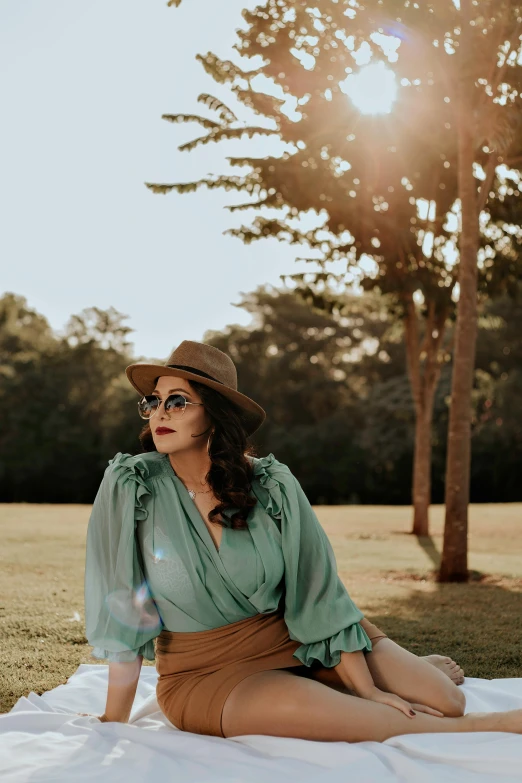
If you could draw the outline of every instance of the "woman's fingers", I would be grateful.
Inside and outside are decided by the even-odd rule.
[[[413,709],[413,705],[399,697],[395,697],[398,699],[398,702],[395,706],[406,714],[408,717],[413,718],[415,714]]]
[[[432,715],[438,717],[445,717],[441,711],[423,704],[415,703],[411,703],[395,694],[381,690],[376,688],[366,697],[373,701],[393,707],[404,713],[407,717],[411,718],[415,717],[416,712],[420,712]]]
[[[386,705],[391,706],[403,712],[407,717],[412,718],[416,715],[413,710],[412,705],[400,697],[394,694],[386,692],[380,692],[373,700]]]
[[[421,712],[439,717],[444,717],[444,713],[428,706],[416,703],[412,703],[412,707],[416,712]]]

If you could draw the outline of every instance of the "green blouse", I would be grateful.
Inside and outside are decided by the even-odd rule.
[[[163,630],[189,632],[213,629],[257,614],[275,612],[281,606],[291,640],[302,642],[293,655],[306,666],[319,663],[329,668],[339,664],[341,651],[372,651],[371,641],[359,622],[364,616],[352,601],[337,572],[335,556],[331,544],[295,475],[271,453],[265,458],[248,457],[255,471],[251,489],[257,500],[248,517],[248,530],[237,530],[224,526],[219,551],[188,491],[171,466],[168,456],[155,451],[134,455],[118,452],[108,465],[93,504],[86,537],[85,585],[85,620],[87,641],[93,646],[92,657],[115,661],[132,661],[138,654],[151,661],[155,660],[154,639]]]

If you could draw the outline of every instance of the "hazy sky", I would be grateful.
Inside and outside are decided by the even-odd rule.
[[[179,9],[168,8],[165,0],[0,0],[0,47],[2,126],[0,201],[2,220],[0,240],[2,290],[20,294],[60,332],[70,315],[87,307],[114,308],[128,316],[136,356],[166,358],[171,349],[184,339],[202,340],[206,329],[220,329],[230,323],[249,324],[251,316],[231,304],[263,282],[280,285],[279,275],[311,268],[295,262],[296,250],[272,241],[245,246],[237,239],[221,235],[226,228],[247,221],[247,213],[230,214],[223,206],[236,200],[238,194],[202,191],[189,195],[154,195],[143,182],[178,182],[225,170],[224,156],[234,152],[212,144],[192,153],[180,153],[176,146],[199,133],[199,125],[174,125],[161,119],[162,113],[199,112],[198,93],[218,91],[215,84],[195,59],[197,52],[229,56],[246,0],[185,0]]]

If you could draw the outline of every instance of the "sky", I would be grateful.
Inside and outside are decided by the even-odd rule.
[[[26,297],[28,306],[45,316],[58,336],[71,315],[89,307],[114,308],[126,316],[135,359],[165,358],[184,339],[203,341],[206,329],[222,329],[228,324],[250,324],[250,314],[232,304],[261,284],[282,285],[278,275],[311,270],[310,264],[295,261],[297,250],[274,241],[262,241],[248,247],[222,231],[248,221],[248,213],[230,214],[223,206],[237,202],[238,194],[204,190],[188,195],[152,193],[144,184],[182,182],[227,171],[225,156],[245,150],[209,144],[191,153],[178,152],[178,145],[201,133],[199,125],[176,125],[161,119],[163,113],[201,113],[196,97],[204,91],[225,96],[194,57],[209,50],[224,58],[231,55],[237,27],[242,26],[241,8],[255,5],[247,0],[184,0],[179,9],[168,8],[165,0],[0,0],[0,93],[3,143],[0,148],[1,290]],[[265,142],[253,140],[249,148],[255,155],[274,152]]]

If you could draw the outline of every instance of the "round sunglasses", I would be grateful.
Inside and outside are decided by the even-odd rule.
[[[189,402],[182,394],[171,394],[165,399],[164,408],[166,413],[171,413],[178,416],[183,415],[187,404],[196,405],[205,405],[202,403]],[[144,419],[149,419],[158,411],[161,404],[161,399],[155,395],[145,395],[138,403],[138,409],[140,417]]]

